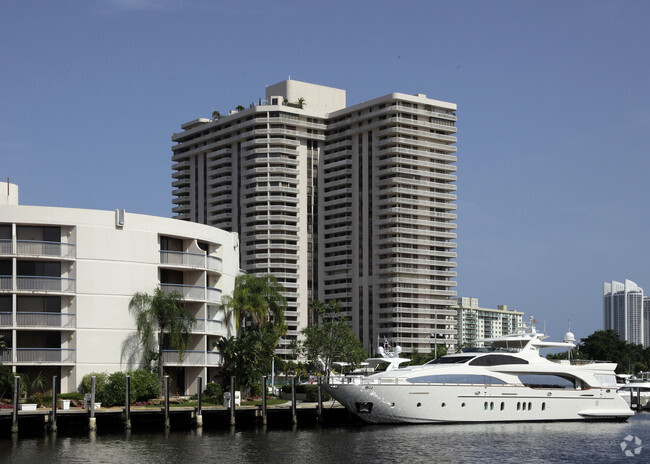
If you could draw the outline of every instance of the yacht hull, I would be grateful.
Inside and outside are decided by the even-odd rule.
[[[626,420],[633,414],[625,400],[618,395],[615,389],[598,388],[586,390],[533,389],[524,386],[462,385],[406,385],[362,384],[323,384],[326,391],[350,411],[368,423],[428,423],[465,422],[469,423],[492,422],[589,420]]]

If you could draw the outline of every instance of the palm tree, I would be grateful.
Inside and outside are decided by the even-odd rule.
[[[274,328],[281,337],[286,331],[284,320],[284,315],[287,305],[286,299],[282,294],[285,290],[273,275],[267,275],[258,277],[246,274],[241,274],[236,279],[232,297],[226,296],[222,297],[222,306],[228,319],[234,316],[237,334],[241,335],[244,325],[248,322],[251,328],[260,327]]]
[[[298,106],[302,109],[305,104],[306,106],[306,102],[304,98],[302,97],[300,97],[297,101]]]
[[[180,294],[175,291],[168,294],[156,287],[153,295],[139,292],[134,294],[129,304],[129,308],[136,320],[137,334],[141,345],[145,352],[145,359],[149,362],[157,360],[159,383],[162,392],[163,366],[163,347],[166,338],[170,346],[178,350],[179,362],[182,362],[183,357],[190,340],[192,327],[196,322],[196,318],[186,309]]]

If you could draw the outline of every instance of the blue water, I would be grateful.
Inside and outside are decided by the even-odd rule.
[[[446,425],[321,427],[285,429],[259,428],[149,433],[124,432],[109,434],[84,433],[76,436],[47,435],[37,438],[0,439],[0,461],[17,463],[95,463],[134,462],[143,463],[179,462],[272,463],[396,463],[469,462],[532,463],[565,462],[578,463],[609,462],[650,463],[650,413],[639,413],[625,423],[589,423],[585,422]],[[642,441],[639,453],[628,458],[620,448],[627,436],[636,437]],[[627,449],[638,448],[633,438]]]

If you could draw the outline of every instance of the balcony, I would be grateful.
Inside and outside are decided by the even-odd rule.
[[[16,362],[21,363],[46,363],[69,364],[74,364],[75,360],[75,349],[49,348],[17,348],[17,358]]]
[[[13,254],[12,251],[12,240],[3,239],[1,240],[0,241],[0,255],[9,255]]]
[[[0,326],[5,327],[9,327],[13,325],[12,322],[12,313],[10,312],[3,312],[1,313],[0,314]]]
[[[23,327],[49,327],[70,328],[74,328],[75,324],[75,314],[69,313],[32,312],[16,312],[17,325]]]
[[[207,355],[207,364],[213,366],[218,366],[222,364],[222,357],[221,353],[217,352],[208,352]]]
[[[12,350],[10,348],[10,350],[0,353],[0,363],[11,363],[13,358],[12,354]]]
[[[181,362],[179,352],[175,350],[163,350],[162,354],[163,356],[163,363],[166,365],[173,365],[177,364],[182,365],[205,365],[205,351],[185,351]]]
[[[58,277],[36,276],[17,276],[17,291],[28,291],[40,293],[41,292],[46,293],[50,292],[71,293],[75,293],[75,279]],[[1,282],[0,279],[0,289],[5,289]]]
[[[222,259],[215,256],[207,256],[203,254],[160,250],[160,264],[168,266],[201,269],[206,269],[217,272],[222,272]]]
[[[75,245],[67,243],[34,241],[18,240],[17,243],[17,254],[20,256],[31,256],[65,258],[72,259],[74,258]]]
[[[221,290],[216,288],[176,284],[161,283],[160,286],[163,291],[168,294],[175,291],[179,293],[184,300],[203,301],[207,301],[211,303],[221,304]]]

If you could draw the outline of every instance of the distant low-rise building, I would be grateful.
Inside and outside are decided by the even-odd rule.
[[[523,312],[508,309],[506,305],[499,305],[496,309],[480,308],[478,298],[461,297],[457,299],[457,305],[452,308],[457,310],[456,318],[457,324],[457,341],[459,347],[471,345],[477,340],[513,333],[518,329],[522,327]]]
[[[49,385],[53,376],[59,377],[60,392],[75,391],[84,375],[93,372],[125,371],[139,368],[142,358],[128,348],[136,329],[135,321],[129,310],[129,302],[135,292],[152,293],[155,288],[180,292],[187,308],[197,319],[189,346],[181,363],[177,351],[169,350],[163,353],[165,369],[172,379],[172,392],[183,394],[196,393],[198,375],[210,380],[221,365],[221,357],[213,344],[222,336],[229,336],[234,329],[219,309],[222,295],[231,294],[239,267],[237,235],[207,225],[124,212],[18,205],[18,188],[14,184],[0,183],[0,333],[10,350],[0,354],[0,362],[12,367],[13,371],[33,378],[42,372]]]

